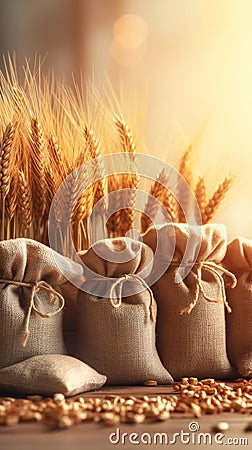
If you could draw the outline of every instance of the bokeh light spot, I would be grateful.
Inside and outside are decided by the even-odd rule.
[[[132,49],[140,47],[145,41],[147,37],[148,33],[148,28],[147,24],[140,16],[131,14],[123,15],[116,20],[113,28],[114,38],[117,44],[124,48],[132,48]]]

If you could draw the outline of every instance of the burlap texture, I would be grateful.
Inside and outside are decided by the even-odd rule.
[[[105,277],[112,277],[121,284],[123,293],[127,292],[127,286],[139,293],[121,298],[121,303],[119,307],[113,307],[111,299],[93,295],[79,290],[78,303],[78,349],[77,356],[100,372],[105,374],[108,379],[108,384],[117,385],[142,384],[145,380],[153,379],[160,383],[167,384],[172,382],[172,378],[162,365],[158,356],[155,345],[156,302],[147,287],[141,286],[141,281],[131,276],[142,274],[148,275],[152,266],[152,251],[145,245],[131,239],[120,238],[116,239],[108,239],[98,242],[83,255],[80,255],[85,265]],[[129,258],[128,262],[120,263],[109,262],[108,259],[113,260],[114,253],[122,251]],[[90,286],[100,288],[99,295],[102,291],[101,282],[97,282],[94,277],[84,284],[83,289]],[[129,273],[129,280],[123,277]],[[141,292],[138,292],[140,283]],[[100,257],[96,254],[98,250]]]
[[[159,228],[159,237],[161,244],[160,260],[171,259],[171,264],[163,275],[152,287],[158,305],[157,330],[157,348],[162,362],[176,380],[186,376],[194,376],[200,378],[212,377],[220,379],[231,378],[236,375],[227,357],[226,344],[225,314],[223,298],[222,280],[215,273],[217,269],[215,265],[221,263],[226,251],[226,228],[222,225],[207,225],[200,227],[190,227],[186,224],[168,224]],[[184,267],[194,262],[191,272],[177,284],[175,280],[179,265],[185,253],[189,235],[195,244],[189,249],[188,258],[184,263]],[[143,241],[155,251],[157,242],[155,228],[151,228],[143,237]],[[217,303],[207,301],[204,295],[221,301]],[[199,252],[196,257],[196,244],[202,236]],[[209,270],[206,263],[215,263]],[[175,251],[172,245],[173,239],[175,239]]]
[[[60,298],[44,289],[43,285],[36,289],[33,302],[31,302],[32,296],[32,286],[43,281],[56,290],[59,285],[66,281],[59,267],[63,268],[69,279],[82,274],[81,266],[55,252],[51,249],[35,241],[28,239],[14,239],[0,242],[0,279],[11,282],[0,282],[0,368],[11,365],[36,355],[62,353],[66,352],[63,339],[62,322],[62,310],[49,318],[42,317],[34,311],[36,307],[41,313],[50,315],[59,309]],[[29,332],[28,338],[25,346],[22,345],[26,325]],[[16,283],[29,283],[30,287],[11,284]],[[30,309],[30,318],[26,324]]]
[[[72,357],[65,355],[51,354],[49,355],[42,355],[31,357],[26,360],[0,370],[0,392],[18,393],[27,395],[31,394],[52,395],[56,393],[61,393],[67,396],[77,395],[83,392],[93,390],[101,387],[106,381],[106,377],[98,373],[86,364]]]
[[[69,282],[67,282],[60,286],[59,287],[59,291],[63,296],[65,300],[65,306],[63,312],[63,331],[64,339],[67,351],[69,355],[73,354],[76,347],[77,323],[77,300],[78,288]]]
[[[227,315],[226,319],[227,323],[227,349],[230,360],[237,369],[240,375],[244,377],[252,377],[252,241],[244,238],[236,238],[227,245],[227,252],[223,262],[224,266],[235,274],[237,278],[237,285],[234,289],[226,288],[228,301],[232,309],[232,313]]]
[[[76,347],[77,333],[77,304],[78,288],[70,282],[68,281],[59,286],[59,291],[65,299],[65,306],[63,312],[63,329],[64,339],[67,351],[69,355],[73,354]],[[86,252],[82,252],[83,254]]]

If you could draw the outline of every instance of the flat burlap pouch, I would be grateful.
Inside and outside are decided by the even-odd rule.
[[[83,362],[75,358],[65,355],[52,354],[48,355],[40,355],[29,358],[21,362],[0,370],[0,392],[16,393],[28,395],[33,394],[52,395],[56,393],[61,393],[67,396],[77,395],[81,393],[99,388],[106,382],[106,377],[100,374]]]
[[[158,233],[159,245],[159,257],[154,264],[154,270],[166,260],[171,261],[165,272],[152,287],[158,306],[157,329],[157,348],[162,362],[176,380],[187,375],[202,378],[211,377],[221,379],[233,378],[235,373],[228,360],[226,348],[225,306],[230,310],[225,298],[225,288],[222,273],[226,271],[219,264],[222,260],[226,251],[226,228],[221,225],[207,225],[200,227],[190,227],[186,224],[168,224],[159,227]],[[157,246],[157,233],[155,228],[152,228],[143,235],[143,241],[155,251]],[[232,285],[235,285],[235,277],[228,272]]]
[[[30,239],[14,239],[0,242],[0,369],[39,354],[53,354],[58,353],[62,354],[66,352],[63,339],[62,320],[64,298],[55,289],[67,280],[61,272],[60,268],[64,269],[64,273],[71,279],[83,272],[80,265],[60,255],[48,247]]]
[[[232,363],[237,369],[240,375],[244,377],[252,377],[252,241],[244,238],[236,238],[228,244],[226,255],[223,261],[224,267],[233,272],[237,278],[237,286],[233,289],[227,288],[226,292],[228,301],[232,309],[232,313],[227,315],[226,319],[227,325],[227,345],[228,355]]]
[[[97,242],[84,255],[80,254],[82,260],[86,267],[92,270],[92,274],[85,273],[87,280],[82,287],[84,291],[80,290],[77,303],[78,317],[78,348],[77,357],[107,376],[109,385],[119,385],[140,384],[151,379],[163,384],[168,384],[172,382],[172,378],[161,364],[155,345],[156,304],[151,291],[143,279],[151,272],[153,252],[146,245],[128,238],[120,238],[116,239],[107,239]],[[98,274],[102,277],[98,280]]]

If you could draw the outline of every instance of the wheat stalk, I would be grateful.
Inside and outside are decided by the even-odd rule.
[[[189,146],[184,153],[181,158],[179,168],[179,172],[181,176],[182,176],[189,187],[193,186],[192,185],[193,179],[191,167],[192,146]],[[190,196],[188,191],[184,188],[183,184],[179,179],[178,188],[178,196],[180,204],[182,204],[185,211],[185,213],[180,206],[178,213],[178,218],[180,222],[184,222],[185,220],[185,214],[189,208]]]
[[[25,108],[27,108],[27,99],[25,94],[22,88],[17,84],[15,84],[12,89],[13,100],[14,104],[13,106],[14,112],[13,116],[16,116],[18,122],[19,128],[22,124],[23,125],[21,120],[23,113],[24,115]]]
[[[76,247],[79,251],[81,248],[81,242],[83,241],[85,245],[85,249],[88,244],[88,232],[87,228],[88,224],[88,218],[92,211],[93,199],[93,187],[87,188],[83,195],[83,189],[88,176],[84,163],[86,158],[85,152],[81,152],[78,156],[71,170],[70,169],[71,175],[66,178],[63,182],[64,190],[61,201],[62,209],[62,222],[71,222],[73,235]]]
[[[190,186],[192,183],[192,177],[191,164],[192,146],[189,146],[183,154],[181,158],[179,168],[179,172],[185,179]]]
[[[1,204],[1,209],[2,213],[1,220],[1,239],[5,239],[5,209],[6,197],[9,193],[11,181],[11,169],[10,165],[11,161],[11,153],[13,145],[14,135],[15,130],[12,122],[9,122],[3,134],[0,151],[0,182]]]
[[[85,140],[86,138],[87,149],[90,154],[91,158],[95,160],[94,165],[94,176],[97,181],[95,182],[94,189],[93,206],[100,200],[99,207],[99,211],[102,216],[105,212],[106,208],[106,203],[105,199],[107,194],[107,181],[105,175],[105,169],[103,161],[102,161],[100,148],[96,137],[92,129],[87,127],[85,127],[84,132]]]
[[[6,197],[6,211],[7,219],[9,222],[13,219],[17,205],[17,200],[18,194],[17,189],[18,175],[17,171],[14,171],[12,175],[9,192],[8,193]]]
[[[125,174],[122,175],[122,187],[130,189],[130,191],[127,191],[127,195],[125,203],[130,206],[121,210],[122,234],[126,234],[127,230],[131,229],[134,222],[135,216],[135,210],[134,210],[136,199],[137,191],[139,187],[140,182],[140,178],[137,172],[136,161],[136,146],[130,129],[125,120],[119,117],[120,116],[115,116],[114,120],[118,131],[123,152],[128,152],[130,155],[130,169],[131,173]]]
[[[151,187],[148,199],[144,209],[144,211],[141,217],[141,232],[144,233],[150,226],[157,213],[158,209],[158,201],[162,202],[164,195],[164,186],[168,182],[168,177],[164,168],[160,173],[153,185]]]
[[[62,153],[59,146],[58,142],[55,136],[53,135],[51,135],[48,140],[48,149],[49,157],[53,162],[56,166],[58,166],[62,167],[63,165],[63,160]]]
[[[72,219],[72,223],[77,223],[85,219],[91,214],[93,202],[94,192],[94,188],[89,187],[85,192],[82,192],[77,201],[73,212]],[[78,156],[75,162],[75,168],[78,168],[79,180],[79,190],[83,191],[84,184],[88,177],[86,168],[84,164],[86,160],[86,156],[84,152],[81,152]]]
[[[64,221],[71,220],[74,242],[78,249],[89,246],[91,226],[90,217],[93,206],[99,202],[99,219],[95,218],[98,224],[103,220],[106,214],[107,203],[105,199],[108,192],[116,191],[113,201],[115,212],[107,222],[108,236],[122,236],[132,227],[135,220],[135,204],[140,181],[136,166],[137,158],[136,145],[129,126],[121,116],[115,116],[115,110],[120,111],[119,103],[109,102],[109,111],[95,91],[88,91],[87,95],[75,84],[76,93],[51,76],[42,76],[40,64],[32,69],[26,63],[24,84],[19,83],[14,66],[10,61],[10,68],[5,77],[0,71],[0,130],[3,136],[0,145],[0,180],[1,238],[18,237],[20,234],[47,242],[48,217],[51,203],[58,188],[72,170],[88,161],[93,160],[92,167],[93,173],[80,172],[75,174],[66,183],[66,196],[57,196],[54,206],[55,237],[64,249],[63,229]],[[184,221],[185,217],[175,198],[182,199],[186,214],[191,206],[188,190],[183,187],[184,183],[178,182],[177,198],[164,186],[168,179],[163,170],[149,191],[155,199],[148,198],[141,220],[142,232],[147,230],[158,211],[158,205],[155,200],[161,201],[170,215],[172,221]],[[207,202],[204,178],[200,177],[195,188],[195,194],[205,224],[211,220],[231,184],[231,180],[227,177]],[[129,162],[123,174],[106,177],[99,136],[104,136],[107,147],[118,142],[113,138],[116,130],[121,152]],[[193,180],[191,158],[194,145],[186,149],[180,161],[179,172],[191,188]],[[79,191],[86,181],[91,182],[93,175],[98,180],[77,200]],[[101,109],[109,118],[114,117],[114,124],[110,129],[102,128],[106,121],[106,117],[99,118]],[[97,137],[92,128],[84,126],[91,123],[97,131]],[[70,219],[70,211],[76,201],[74,212]],[[6,130],[2,127],[8,123]],[[86,142],[83,147],[83,136]]]
[[[38,221],[38,229],[45,209],[46,204],[45,199],[46,186],[45,179],[45,159],[43,137],[43,133],[40,124],[36,118],[32,116],[31,121],[30,146],[31,154],[30,153],[31,161],[31,175],[32,195],[33,211],[35,219]]]
[[[27,235],[27,231],[30,226],[32,222],[32,202],[31,193],[26,179],[23,171],[19,169],[18,174],[18,193],[19,191],[18,200],[18,214],[22,227],[21,233],[24,237]]]
[[[98,142],[93,130],[91,129],[93,128],[88,128],[87,125],[84,129],[84,136],[86,141],[87,147],[87,149],[90,154],[92,159],[98,158],[100,155],[100,151]]]
[[[94,201],[94,193],[93,188],[91,185],[79,199],[76,204],[72,217],[71,221],[75,230],[75,240],[76,248],[78,248],[78,251],[88,247],[89,243],[88,220],[91,214]]]
[[[78,200],[75,206],[72,216],[72,223],[76,223],[76,224],[87,218],[90,214],[90,210],[92,210],[93,198],[91,201],[91,194],[87,195],[87,193],[84,193]],[[89,197],[89,201],[88,203],[88,199]]]
[[[122,179],[122,189],[130,189],[130,191],[126,190],[124,194],[123,191],[121,195],[125,195],[126,195],[125,199],[123,203],[127,205],[127,207],[121,210],[121,232],[124,236],[128,230],[132,228],[135,218],[135,212],[134,208],[136,199],[137,191],[135,179],[137,178],[132,174],[123,174]]]
[[[123,151],[126,152],[132,153],[135,157],[136,150],[136,146],[134,141],[129,127],[125,121],[118,116],[115,116],[114,121],[118,130]]]
[[[109,207],[111,202],[112,204],[112,210],[115,211],[110,217],[106,224],[109,235],[112,236],[116,237],[120,235],[121,219],[121,209],[120,211],[121,205],[121,191],[119,191],[121,188],[120,180],[118,175],[111,175],[108,179],[108,189],[109,193],[110,193],[114,192],[113,196],[109,198]]]
[[[195,188],[195,195],[201,214],[203,214],[205,208],[207,203],[206,188],[205,181],[203,177],[199,177],[198,181]]]
[[[45,212],[48,216],[51,205],[53,199],[56,192],[56,185],[54,173],[51,167],[47,166],[45,169],[45,185],[46,189],[45,202]]]
[[[163,205],[170,217],[172,222],[177,222],[178,220],[178,207],[177,202],[174,196],[171,191],[167,190],[163,198]]]
[[[10,173],[10,167],[11,153],[13,144],[14,136],[14,130],[15,132],[14,126],[11,121],[7,126],[4,132],[1,145],[0,154],[0,189],[2,198],[5,198],[9,191],[11,178]]]
[[[74,169],[69,175],[63,182],[61,187],[62,191],[62,222],[69,222],[72,217],[73,211],[82,191],[85,178],[85,172],[81,170]]]
[[[226,194],[230,188],[233,182],[233,179],[229,177],[226,177],[222,183],[221,182],[211,198],[209,200],[207,204],[204,209],[202,216],[202,220],[203,224],[207,223],[212,219],[220,205]]]
[[[45,209],[47,216],[48,214],[53,200],[53,207],[51,219],[52,219],[55,226],[55,232],[61,234],[60,226],[62,219],[63,212],[64,206],[64,199],[62,199],[60,195],[55,196],[58,188],[61,183],[65,178],[69,170],[69,164],[65,159],[62,152],[57,139],[54,134],[51,134],[49,138],[47,143],[48,155],[48,164],[45,169],[46,194],[45,201],[46,209]],[[63,249],[64,246],[63,242],[63,238],[61,235],[60,240]]]
[[[10,184],[10,188],[5,200],[6,214],[7,223],[6,224],[6,239],[10,239],[11,233],[10,227],[13,219],[12,228],[12,237],[15,238],[16,236],[16,221],[15,219],[17,206],[18,192],[18,175],[17,170],[14,170],[12,174],[11,182]]]

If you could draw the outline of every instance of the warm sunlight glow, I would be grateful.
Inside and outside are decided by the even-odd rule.
[[[148,31],[148,27],[146,22],[139,16],[131,14],[127,14],[119,17],[114,24],[113,33],[114,31],[114,38],[117,44],[124,48],[134,49],[141,46],[145,41],[147,37]]]

